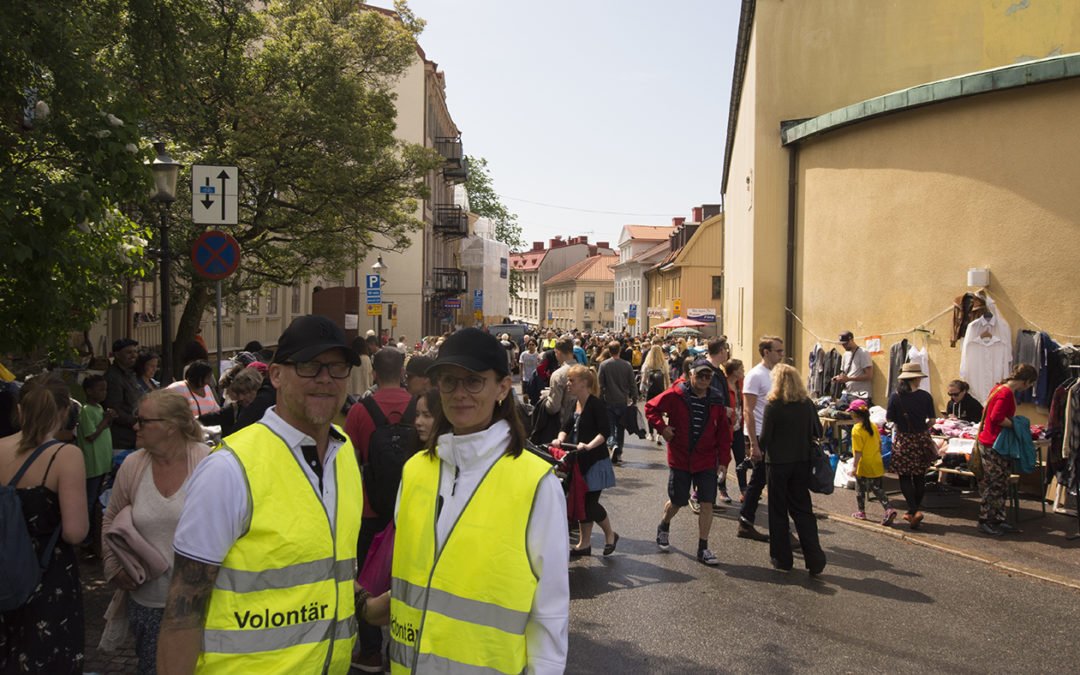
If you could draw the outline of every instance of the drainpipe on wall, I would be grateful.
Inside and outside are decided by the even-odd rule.
[[[795,298],[796,240],[798,146],[793,143],[789,148],[788,204],[787,223],[787,258],[786,281],[785,320],[785,342],[790,361],[794,362],[794,319],[793,314]]]

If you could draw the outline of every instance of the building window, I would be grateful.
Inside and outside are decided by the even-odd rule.
[[[723,288],[723,276],[712,276],[712,299],[717,300],[722,298]]]
[[[584,292],[584,309],[587,311],[595,309],[595,292]]]
[[[279,312],[279,290],[276,286],[269,290],[267,298],[267,307],[266,314],[269,316],[276,316]]]
[[[299,285],[291,287],[291,306],[290,310],[293,315],[298,315],[302,313],[301,306],[301,287]]]
[[[605,292],[604,310],[612,310],[614,307],[614,292]]]
[[[145,322],[157,320],[158,302],[157,281],[154,277],[151,281],[139,281],[133,282],[131,288],[132,314],[137,316],[139,322]]]

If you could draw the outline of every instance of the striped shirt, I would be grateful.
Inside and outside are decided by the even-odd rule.
[[[689,392],[688,400],[690,408],[690,442],[689,447],[692,452],[703,433],[709,416],[710,400],[708,393],[702,397],[694,396],[692,389]]]

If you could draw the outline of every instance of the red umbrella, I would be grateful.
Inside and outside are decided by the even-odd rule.
[[[688,327],[700,327],[707,326],[707,323],[685,318],[680,316],[655,326],[658,329],[670,329]]]

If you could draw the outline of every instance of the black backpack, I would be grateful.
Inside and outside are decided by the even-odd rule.
[[[397,423],[390,424],[376,401],[371,396],[361,399],[360,404],[365,407],[375,426],[368,447],[368,457],[363,469],[363,479],[368,501],[372,509],[383,518],[392,516],[405,462],[420,450],[419,435],[414,425],[416,412],[417,398],[413,398]]]
[[[15,487],[24,474],[33,463],[47,448],[63,442],[54,440],[45,443],[35,449],[9,483],[5,486],[0,486],[0,566],[6,581],[0,588],[0,612],[6,612],[24,605],[38,586],[44,571],[49,565],[53,550],[63,529],[59,525],[38,557],[34,550],[33,539],[28,530],[21,503]]]

